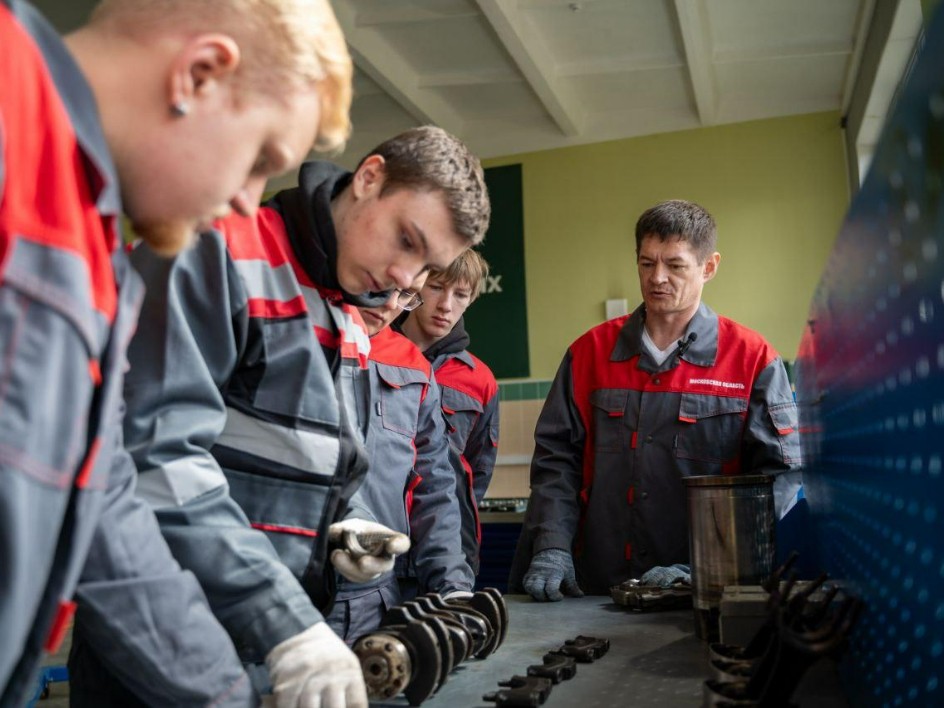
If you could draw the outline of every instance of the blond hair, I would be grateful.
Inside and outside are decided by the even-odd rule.
[[[340,27],[328,0],[101,0],[92,15],[90,24],[101,26],[138,39],[173,32],[195,33],[218,32],[232,37],[240,47],[242,58],[238,71],[246,85],[277,97],[297,88],[318,85],[321,104],[321,115],[315,147],[320,150],[341,150],[350,133],[349,113],[352,97],[353,65]]]
[[[443,285],[450,285],[458,283],[466,283],[472,290],[470,300],[475,300],[482,291],[489,272],[489,266],[487,262],[478,251],[469,249],[465,251],[444,270],[430,269],[427,283],[434,281]]]
[[[490,217],[490,202],[480,161],[460,140],[443,129],[433,126],[423,126],[410,129],[380,144],[366,156],[379,155],[385,159],[382,195],[404,188],[416,190],[439,191],[443,193],[457,233],[470,245],[476,245],[484,239]]]

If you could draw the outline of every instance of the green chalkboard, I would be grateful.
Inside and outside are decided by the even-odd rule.
[[[482,294],[465,313],[465,326],[471,337],[470,351],[483,360],[499,379],[530,376],[529,361],[523,227],[521,164],[485,169],[485,176],[492,207],[491,222],[485,241],[478,249],[489,263],[491,272]]]

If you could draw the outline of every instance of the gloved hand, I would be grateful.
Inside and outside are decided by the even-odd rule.
[[[473,593],[469,591],[456,589],[447,592],[441,596],[446,600],[467,600],[473,598]]]
[[[653,567],[642,575],[639,580],[640,585],[668,588],[674,585],[691,586],[690,566],[683,564],[675,564],[667,567],[661,566]]]
[[[537,601],[561,601],[565,594],[574,597],[580,597],[584,595],[577,583],[571,554],[563,549],[544,549],[535,554],[523,579],[524,589]]]
[[[367,708],[368,704],[360,661],[339,637],[323,622],[319,622],[306,630],[284,641],[271,650],[266,659],[277,708],[306,708],[310,706],[330,708]]]
[[[410,539],[404,534],[396,532],[378,523],[361,519],[349,519],[329,525],[329,543],[336,548],[330,554],[331,561],[340,574],[350,581],[357,583],[363,583],[377,578],[393,569],[396,556],[410,550]]]

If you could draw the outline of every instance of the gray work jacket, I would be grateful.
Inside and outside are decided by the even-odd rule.
[[[458,456],[450,454],[440,402],[440,391],[430,366],[417,347],[404,336],[386,328],[371,339],[370,367],[371,403],[367,441],[370,467],[362,485],[355,494],[351,504],[365,509],[368,517],[411,537],[410,553],[398,559],[396,573],[401,576],[418,577],[420,593],[471,590],[475,580],[461,547],[460,532],[461,521],[455,486],[456,474],[462,474]],[[371,585],[385,584],[383,578]]]
[[[117,178],[99,123],[93,93],[56,33],[25,3],[3,0],[0,9],[0,239],[0,509],[0,706],[23,706],[33,697],[42,656],[56,651],[77,603],[75,628],[137,697],[149,705],[250,705],[255,697],[227,634],[211,614],[198,583],[173,560],[151,510],[134,495],[136,472],[122,442],[123,390],[127,343],[137,324],[143,289],[122,248],[117,226],[121,211]]]
[[[126,436],[139,471],[139,491],[155,507],[163,532],[179,562],[199,578],[215,611],[246,661],[261,662],[273,647],[324,618],[319,610],[330,605],[335,575],[327,555],[327,526],[345,515],[347,502],[366,470],[366,452],[351,411],[361,406],[344,402],[361,379],[346,368],[366,372],[369,340],[358,310],[312,281],[278,210],[263,206],[255,218],[229,217],[201,236],[193,247],[170,262],[141,245],[131,255],[148,288],[144,309],[151,326],[138,332],[131,349],[132,368],[126,388],[128,403]],[[365,384],[358,393],[368,395]]]
[[[653,567],[689,562],[685,477],[693,475],[762,473],[780,475],[800,468],[796,408],[782,359],[759,334],[717,315],[703,303],[689,324],[682,345],[658,366],[643,348],[644,309],[597,326],[572,344],[564,358],[537,423],[531,473],[531,495],[512,573],[512,587],[517,588],[533,554],[548,547],[573,550],[579,584],[586,593],[607,594],[610,587]]]

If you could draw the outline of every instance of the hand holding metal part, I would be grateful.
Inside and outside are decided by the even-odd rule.
[[[349,519],[329,525],[329,544],[331,561],[339,573],[352,582],[361,583],[373,580],[392,570],[396,556],[406,552],[410,547],[410,540],[406,535],[392,530],[378,523],[362,519]]]

